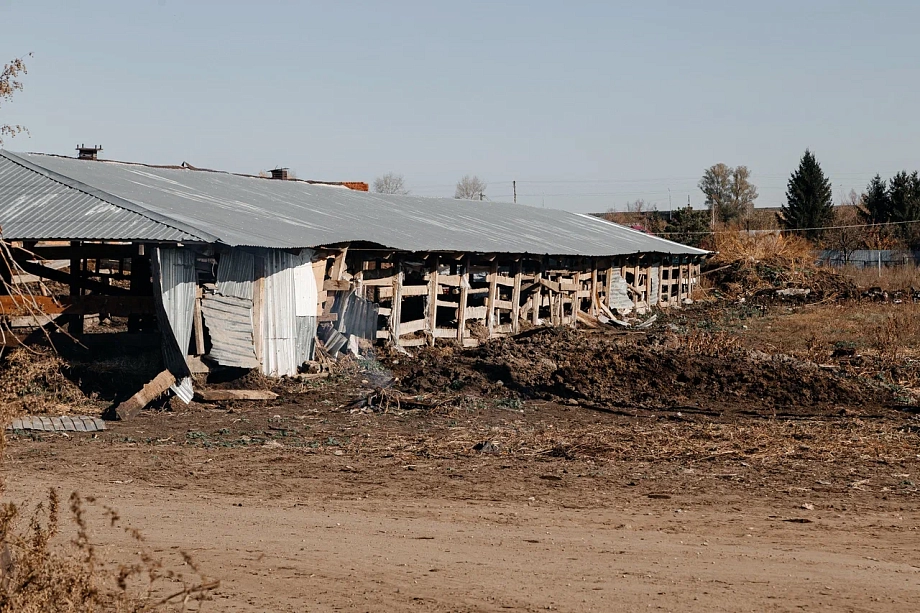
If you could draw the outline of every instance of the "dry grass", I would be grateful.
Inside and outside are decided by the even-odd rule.
[[[764,261],[784,260],[796,267],[800,267],[811,264],[814,259],[814,246],[803,238],[796,235],[785,236],[778,233],[756,234],[749,234],[742,232],[723,232],[714,235],[714,250],[718,252],[714,258],[715,262],[729,263],[742,262],[754,263]]]
[[[409,462],[418,458],[452,458],[471,454],[475,443],[490,441],[504,454],[514,457],[558,457],[609,461],[648,462],[665,461],[704,462],[730,455],[763,466],[780,466],[793,460],[826,462],[854,460],[914,461],[917,453],[917,435],[889,421],[878,423],[848,417],[844,419],[779,420],[773,419],[742,423],[705,423],[686,421],[675,423],[652,420],[629,424],[570,427],[559,429],[549,426],[529,428],[516,425],[464,427],[451,428],[446,437],[443,432],[430,436],[408,437],[393,433],[378,439],[355,439],[349,452],[359,454],[391,453]]]
[[[912,288],[920,289],[920,267],[912,265],[894,266],[883,266],[880,274],[878,268],[872,267],[857,267],[849,265],[835,270],[851,279],[861,288],[869,288],[878,287],[885,291],[908,290]]]

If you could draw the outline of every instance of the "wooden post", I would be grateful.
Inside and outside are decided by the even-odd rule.
[[[512,294],[512,310],[511,314],[512,322],[512,333],[517,334],[520,330],[520,303],[522,279],[522,261],[518,258],[513,265],[514,277],[514,282]]]
[[[402,293],[404,274],[402,260],[398,255],[395,263],[396,273],[393,279],[393,286],[390,322],[391,337],[393,344],[399,346],[402,298]]]
[[[152,296],[151,272],[150,257],[145,253],[146,247],[143,243],[134,247],[138,250],[130,258],[131,263],[129,293],[134,296]],[[152,317],[148,315],[130,315],[128,321],[128,332],[136,333],[149,330],[152,326]]]
[[[532,313],[532,323],[534,326],[538,325],[540,309],[542,305],[542,287],[540,284],[543,272],[543,260],[541,259],[535,275],[536,290],[533,295],[533,303],[534,307]]]
[[[683,287],[684,271],[683,258],[680,258],[678,266],[678,279],[677,300],[679,305],[682,304],[684,296]]]
[[[257,361],[262,364],[264,358],[263,353],[263,333],[264,329],[263,320],[263,307],[265,287],[265,262],[263,257],[256,257],[254,260],[254,278],[252,286],[252,297],[253,303],[252,314],[254,350]]]
[[[70,296],[74,297],[82,295],[81,280],[84,276],[83,271],[84,260],[78,255],[78,251],[80,243],[77,241],[72,241],[70,245],[73,250],[70,260]],[[83,334],[84,322],[83,314],[72,314],[68,326],[68,332],[75,337]]]
[[[458,320],[457,339],[462,342],[466,334],[465,326],[466,320],[466,313],[469,287],[469,266],[470,260],[468,256],[463,259],[461,264],[463,271],[460,277],[460,284],[458,314]]]
[[[591,290],[590,303],[591,315],[595,317],[599,314],[598,299],[598,281],[597,260],[593,258],[590,259],[591,273]]]
[[[196,296],[193,309],[193,334],[195,345],[195,355],[204,355],[205,351],[205,343],[203,325],[203,320],[201,306],[201,296],[202,292],[200,287],[196,287]]]
[[[611,260],[607,269],[605,284],[606,287],[605,298],[603,302],[608,308],[610,307],[613,290],[614,262]]]
[[[431,255],[430,269],[429,274],[429,299],[428,310],[429,328],[431,333],[430,344],[434,347],[436,340],[435,333],[437,326],[437,303],[440,290],[438,281],[439,269],[439,255]]]
[[[490,268],[490,272],[487,278],[489,285],[487,300],[486,324],[488,331],[488,337],[492,339],[495,325],[495,303],[497,299],[497,290],[498,265],[497,258],[492,261]]]

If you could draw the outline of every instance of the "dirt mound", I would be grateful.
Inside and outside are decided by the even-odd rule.
[[[0,363],[0,403],[15,403],[21,406],[23,412],[38,414],[50,413],[63,414],[70,412],[72,407],[86,404],[87,400],[80,388],[66,376],[67,364],[49,348],[39,346],[30,348],[19,347],[6,352]]]
[[[777,257],[755,262],[740,260],[723,265],[706,273],[710,287],[723,296],[733,298],[746,297],[764,301],[777,299],[804,302],[814,302],[829,299],[846,299],[859,297],[861,291],[852,280],[832,270],[806,265],[784,258]]]
[[[687,338],[663,331],[642,335],[613,335],[589,334],[569,329],[539,329],[528,335],[494,341],[473,349],[444,348],[424,349],[416,358],[397,365],[400,389],[410,393],[460,392],[494,396],[570,401],[601,407],[629,407],[657,408],[693,405],[709,409],[760,414],[807,414],[835,412],[840,405],[877,407],[891,400],[888,394],[863,382],[788,357],[749,352],[735,347],[717,348],[710,352],[688,349]]]

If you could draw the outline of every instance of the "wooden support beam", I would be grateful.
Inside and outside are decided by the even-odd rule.
[[[403,285],[402,288],[401,294],[403,298],[414,296],[427,296],[430,292],[430,286],[426,284],[427,285]]]
[[[532,323],[534,326],[538,325],[539,319],[539,314],[542,303],[542,282],[543,260],[541,260],[540,265],[534,277],[534,281],[536,284],[536,291],[533,295],[533,309],[531,315],[532,319]]]
[[[164,370],[148,383],[143,386],[141,390],[136,393],[132,397],[118,405],[115,411],[117,419],[122,420],[130,419],[134,417],[151,402],[164,393],[176,382],[174,375],[167,370]]]
[[[497,261],[493,261],[491,265],[490,270],[487,276],[487,280],[489,284],[488,295],[486,301],[487,312],[486,315],[486,325],[489,337],[491,338],[495,324],[496,313],[495,312],[497,296],[497,289],[498,265]]]
[[[201,288],[196,286],[196,296],[193,307],[193,335],[195,350],[194,355],[205,355],[205,339],[202,310],[201,309]]]
[[[265,263],[263,258],[256,257],[254,267],[254,279],[252,284],[253,300],[252,315],[254,348],[256,359],[260,364],[263,364],[263,307],[265,288],[264,267]]]
[[[429,324],[428,329],[431,333],[430,340],[431,347],[435,345],[435,337],[434,332],[437,327],[437,318],[438,296],[440,292],[439,279],[438,281],[439,271],[439,261],[440,259],[438,255],[433,255],[429,261],[429,289],[427,309],[427,315]]]
[[[463,341],[466,336],[467,305],[469,289],[469,258],[468,256],[463,259],[461,264],[463,271],[460,275],[460,290],[459,295],[458,318],[457,339]]]
[[[403,282],[404,278],[404,274],[402,262],[399,258],[396,263],[396,274],[393,279],[392,288],[392,300],[390,320],[390,331],[392,342],[398,344],[400,333]]]
[[[26,260],[33,260],[37,257],[46,260],[68,260],[73,257],[83,259],[111,259],[132,258],[139,255],[141,245],[135,244],[119,244],[89,243],[83,242],[75,246],[35,246],[28,249],[15,249],[14,256],[17,261]]]
[[[215,389],[213,390],[196,390],[195,395],[196,398],[207,402],[233,400],[272,400],[277,398],[279,394],[266,390],[253,390]]]
[[[346,271],[346,258],[349,247],[345,247],[335,255],[335,257],[330,274],[330,279],[336,281],[343,279]]]
[[[598,301],[598,275],[596,258],[590,258],[590,264],[591,268],[590,275],[590,314],[596,318],[599,312]]]
[[[323,289],[327,291],[349,291],[351,288],[351,284],[348,280],[340,279],[342,280],[329,279],[325,279],[323,283]]]
[[[522,261],[516,260],[513,266],[514,275],[513,280],[511,322],[511,332],[517,334],[520,329],[520,307],[522,276]]]
[[[81,286],[81,281],[84,277],[83,273],[85,260],[79,257],[72,256],[70,260],[70,272],[69,274],[70,296],[82,296],[83,292]],[[72,336],[82,336],[84,328],[84,320],[82,314],[73,314],[69,316],[68,331]],[[70,247],[78,247],[80,243],[72,242]],[[23,266],[23,270],[28,270]],[[54,271],[55,275],[59,271]]]

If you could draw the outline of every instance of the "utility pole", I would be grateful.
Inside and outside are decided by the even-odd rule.
[[[513,180],[513,201],[516,205],[517,200],[516,197],[516,180]]]

